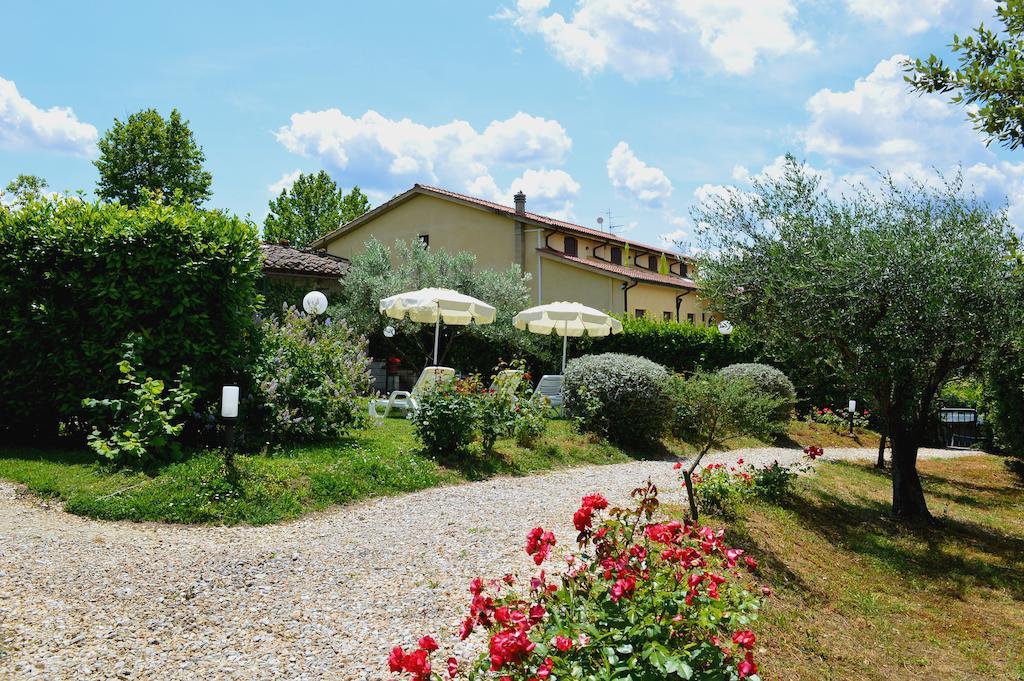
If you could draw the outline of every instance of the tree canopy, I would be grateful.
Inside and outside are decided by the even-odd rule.
[[[269,241],[287,240],[293,247],[303,247],[327,233],[365,213],[370,209],[368,197],[356,186],[346,195],[324,170],[314,174],[300,174],[290,189],[282,189],[280,195],[269,202],[269,211],[264,224],[264,238]]]
[[[0,198],[8,193],[12,198],[8,201],[16,208],[20,208],[34,201],[45,198],[48,183],[43,177],[27,174],[19,174],[16,178],[7,184],[4,192],[0,192]]]
[[[1024,142],[1024,36],[1024,0],[1001,0],[997,4],[997,17],[1002,24],[1002,30],[990,30],[982,24],[966,37],[954,36],[950,47],[959,62],[955,69],[933,54],[926,59],[909,60],[906,64],[909,74],[906,78],[912,88],[925,93],[952,93],[952,102],[967,107],[967,117],[990,141],[995,140],[1014,150]]]
[[[789,155],[783,176],[756,181],[751,192],[732,190],[693,211],[707,252],[698,266],[701,287],[716,311],[747,327],[775,355],[796,362],[816,357],[848,382],[851,397],[870,396],[886,420],[893,446],[893,512],[904,518],[929,518],[916,469],[917,451],[929,428],[935,393],[952,372],[976,365],[1004,334],[1014,305],[1010,226],[1003,212],[994,211],[963,191],[960,178],[901,186],[883,176],[876,188],[858,187],[837,198],[823,191],[818,178]]]
[[[476,256],[470,252],[449,253],[443,250],[430,250],[416,240],[395,242],[393,254],[381,241],[371,238],[361,252],[352,257],[343,287],[329,313],[333,316],[345,319],[356,330],[384,343],[407,364],[419,368],[431,363],[434,327],[405,320],[400,321],[384,317],[378,310],[380,300],[394,294],[430,287],[450,288],[485,301],[497,309],[495,323],[481,326],[442,326],[440,361],[443,365],[452,350],[455,338],[460,338],[459,345],[476,337],[495,347],[521,349],[520,357],[530,352],[538,337],[514,329],[510,318],[529,305],[529,274],[523,274],[517,264],[501,271],[476,269]],[[390,323],[398,333],[391,339],[383,337],[381,331]]]
[[[166,120],[156,109],[148,109],[130,115],[126,121],[115,119],[114,124],[98,142],[100,156],[94,163],[100,174],[96,192],[101,199],[132,207],[141,205],[148,195],[156,195],[165,203],[186,203],[198,206],[211,197],[212,175],[202,168],[205,158],[202,148],[196,142],[187,120],[183,120],[180,114],[175,108]]]

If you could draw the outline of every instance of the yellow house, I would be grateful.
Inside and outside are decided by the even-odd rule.
[[[670,251],[542,215],[526,212],[526,197],[521,191],[515,195],[513,208],[442,189],[419,184],[310,244],[312,248],[347,260],[362,250],[371,236],[386,244],[418,237],[426,246],[451,252],[468,251],[476,255],[479,267],[504,270],[514,263],[531,276],[532,296],[536,304],[560,301],[575,301],[616,314],[624,313],[658,319],[710,323],[711,317],[697,298],[691,274],[694,263]]]

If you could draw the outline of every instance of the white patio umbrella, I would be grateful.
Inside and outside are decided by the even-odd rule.
[[[596,309],[574,302],[555,302],[548,304],[537,306],[519,312],[512,320],[515,328],[543,335],[556,334],[563,337],[562,370],[564,374],[567,352],[567,338],[587,335],[599,337],[620,333],[622,329],[621,321]]]
[[[381,300],[379,306],[380,312],[399,320],[407,318],[414,322],[435,324],[434,353],[434,365],[438,360],[439,327],[442,320],[445,324],[465,326],[473,322],[479,324],[494,323],[496,312],[494,307],[482,301],[450,289],[436,288],[426,288],[420,290],[397,294]]]

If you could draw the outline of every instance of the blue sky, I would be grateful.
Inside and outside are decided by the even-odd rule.
[[[1009,205],[1011,218],[1024,223],[1024,155],[986,147],[959,110],[937,99],[908,94],[900,79],[899,56],[942,52],[953,31],[963,32],[994,13],[992,0],[818,0],[580,0],[479,0],[462,2],[256,3],[17,3],[0,10],[5,35],[0,44],[0,187],[20,172],[43,175],[55,191],[94,188],[95,140],[113,121],[145,107],[182,110],[204,149],[214,180],[211,204],[263,221],[268,200],[299,171],[327,170],[346,188],[358,183],[378,203],[420,181],[509,203],[516,188],[527,192],[529,208],[591,225],[608,208],[631,239],[688,238],[690,206],[726,185],[744,185],[752,175],[774,172],[787,150],[808,161],[833,187],[871,176],[874,167],[908,178],[963,167],[968,181],[990,202]]]

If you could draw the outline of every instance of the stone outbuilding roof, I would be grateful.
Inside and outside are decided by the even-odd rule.
[[[341,277],[348,271],[349,261],[340,257],[331,255],[323,251],[315,251],[290,247],[282,244],[264,242],[261,247],[265,259],[263,269],[268,273],[315,277]]]

